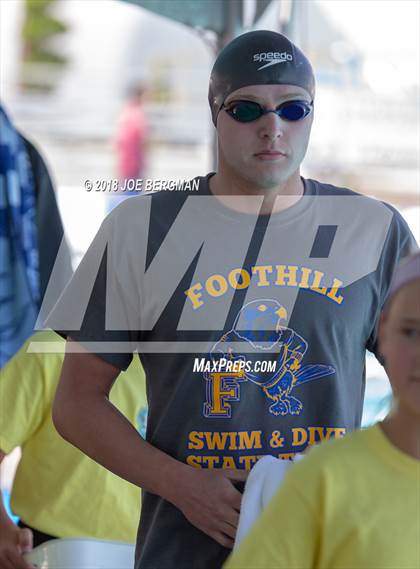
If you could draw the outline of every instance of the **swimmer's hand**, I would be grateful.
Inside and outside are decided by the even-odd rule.
[[[177,476],[172,485],[175,494],[169,497],[170,501],[181,510],[190,523],[211,537],[221,545],[227,548],[233,548],[238,524],[241,504],[242,494],[234,485],[238,482],[245,482],[248,474],[245,470],[225,469],[200,469],[187,466],[181,477]]]

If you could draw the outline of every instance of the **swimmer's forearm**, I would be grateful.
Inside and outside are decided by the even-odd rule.
[[[117,369],[92,354],[72,354],[66,355],[61,378],[53,408],[53,419],[58,432],[67,440],[104,467],[134,484],[172,501],[173,479],[182,475],[183,471],[190,468],[144,441],[133,426],[108,399],[109,392],[118,373]]]

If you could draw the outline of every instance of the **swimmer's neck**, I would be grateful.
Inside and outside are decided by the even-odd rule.
[[[304,193],[304,184],[298,169],[284,182],[275,186],[267,188],[262,188],[238,176],[231,172],[227,175],[222,172],[218,172],[209,179],[209,184],[210,192],[215,196],[227,207],[242,213],[259,214],[265,215],[282,211],[289,208],[299,201]]]

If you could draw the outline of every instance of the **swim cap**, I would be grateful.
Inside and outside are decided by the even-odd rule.
[[[306,57],[293,43],[280,33],[263,30],[249,32],[239,36],[225,46],[216,59],[211,73],[208,96],[212,114],[213,122],[216,126],[217,117],[221,107],[229,94],[240,88],[251,85],[287,84],[299,86],[305,89],[313,100],[315,88],[315,81],[311,64]]]
[[[385,311],[389,308],[392,298],[402,287],[416,279],[420,279],[420,250],[414,254],[404,259],[398,266],[393,276],[390,287],[385,307]]]

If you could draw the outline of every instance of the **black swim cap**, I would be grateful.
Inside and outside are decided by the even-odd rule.
[[[229,94],[238,89],[249,85],[286,84],[299,86],[305,89],[312,98],[314,97],[315,81],[311,64],[306,57],[293,43],[280,33],[263,30],[249,32],[239,36],[225,46],[216,59],[210,76],[209,93],[209,102],[211,109],[213,122],[216,126],[217,117],[221,107]]]

